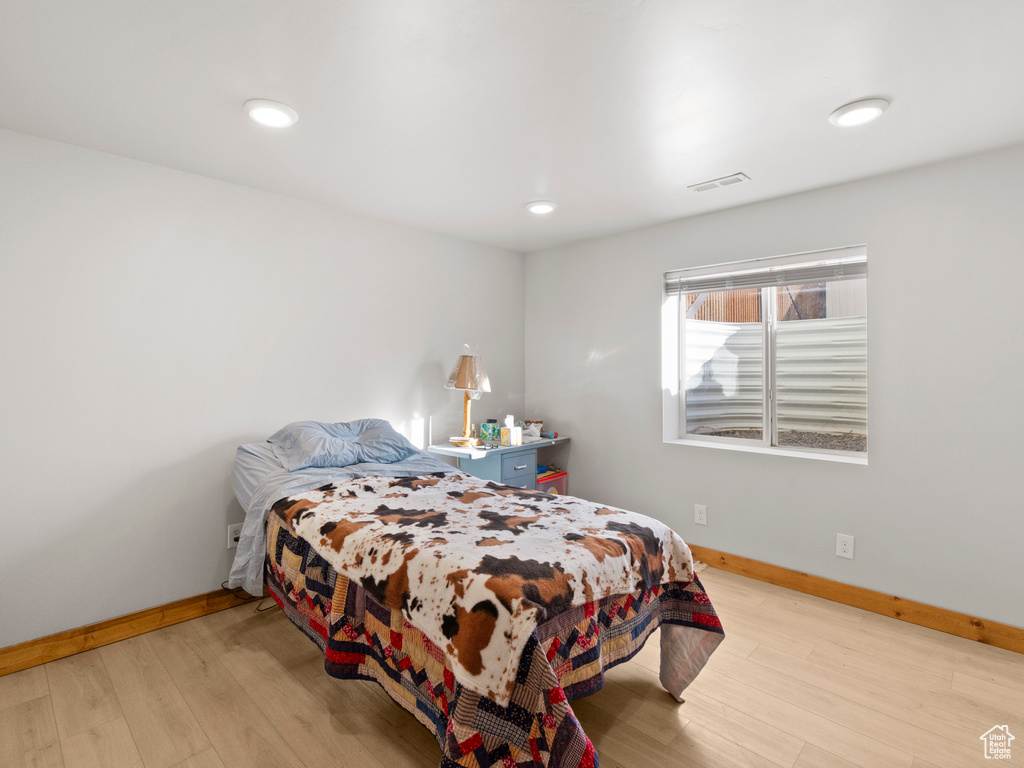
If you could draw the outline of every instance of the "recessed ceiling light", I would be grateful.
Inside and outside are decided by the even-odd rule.
[[[278,128],[291,126],[299,119],[295,110],[285,104],[265,99],[253,99],[244,102],[244,109],[255,122],[265,126]]]
[[[847,104],[835,110],[829,117],[829,122],[839,127],[851,127],[861,125],[874,120],[881,116],[890,104],[886,99],[878,98],[872,98],[857,101]]]
[[[530,202],[526,206],[527,210],[534,214],[541,215],[551,213],[557,208],[557,204],[554,201],[540,200]]]

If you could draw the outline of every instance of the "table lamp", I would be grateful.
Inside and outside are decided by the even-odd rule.
[[[451,437],[451,442],[462,445],[477,445],[481,442],[471,436],[471,403],[474,393],[490,392],[489,381],[482,362],[482,358],[471,354],[467,344],[445,385],[445,389],[464,389],[464,420],[462,437]]]

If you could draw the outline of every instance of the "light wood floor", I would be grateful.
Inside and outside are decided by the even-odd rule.
[[[983,759],[981,735],[995,725],[1007,725],[1017,739],[1009,765],[1024,765],[1024,657],[709,568],[701,576],[726,628],[727,638],[678,706],[658,685],[656,639],[632,661],[609,672],[603,691],[572,704],[607,768],[667,766],[714,768],[737,766],[797,768],[957,768],[996,764]],[[319,651],[275,609],[259,615],[246,605],[0,678],[0,765],[4,768],[227,768],[254,766],[282,768],[407,766],[437,768],[441,753],[429,733],[371,682],[331,680],[323,671]]]

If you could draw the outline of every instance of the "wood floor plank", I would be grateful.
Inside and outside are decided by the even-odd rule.
[[[773,598],[746,612],[745,616],[751,619],[755,618],[780,632],[787,634],[796,634],[805,639],[813,641],[819,638],[839,641],[850,636],[850,631],[859,626],[860,616],[851,617],[846,611],[836,611],[830,607],[838,605],[822,600],[829,609],[812,609],[802,600]]]
[[[829,642],[818,642],[808,656],[802,657],[828,667],[843,669],[852,674],[861,674],[888,677],[896,684],[913,688],[922,688],[932,690],[949,690],[952,682],[952,670],[945,672],[934,672],[919,668],[905,666],[892,659],[881,658],[873,654],[866,654],[863,650]]]
[[[305,687],[320,698],[328,707],[329,711],[345,724],[349,724],[353,733],[372,728],[372,722],[380,723],[385,728],[398,727],[407,722],[407,712],[389,698],[385,701],[373,693],[373,689],[379,687],[374,682],[359,680],[338,680],[327,675],[321,660],[311,660],[294,666],[290,671]]]
[[[102,647],[99,652],[103,659],[114,690],[135,740],[146,768],[167,768],[188,758],[210,748],[211,744],[183,698],[160,662],[147,634]]]
[[[792,766],[804,745],[804,741],[758,719],[752,717],[730,706],[705,695],[692,686],[684,693],[685,703],[682,707],[682,714],[693,723],[728,734],[735,743],[777,765]],[[652,689],[648,696],[659,695]]]
[[[764,581],[760,581],[713,567],[708,569],[699,576],[706,589],[712,589],[729,588],[749,595],[753,598],[761,598],[761,603],[766,599],[789,598],[795,591]]]
[[[64,768],[64,764],[61,746],[58,741],[46,747],[25,753],[22,757],[20,765],[26,768]],[[13,763],[10,768],[17,768],[18,763]]]
[[[49,691],[45,669],[41,667],[36,667],[0,677],[0,710],[19,704],[49,695]]]
[[[949,662],[955,672],[961,672],[981,680],[1011,687],[1015,689],[1024,689],[1024,669],[1018,663],[1007,663],[1011,661],[1018,662],[1016,659],[1001,660],[982,658],[968,653],[958,652],[953,655]],[[1019,656],[1010,651],[1003,651],[1011,656]],[[923,650],[922,653],[933,653],[929,650]]]
[[[1013,662],[1020,658],[1020,654],[990,647],[982,644],[897,620],[871,614],[857,634],[832,637],[833,642],[860,651],[870,651],[880,661],[932,676],[942,676],[951,682],[951,673],[960,665],[965,665],[965,671],[984,670],[983,675],[996,669],[1001,677],[1011,676],[1015,681],[1024,683],[1024,674],[1019,675]],[[991,651],[1007,654],[1007,658],[991,663],[986,662],[984,658]],[[887,628],[879,623],[875,618],[891,622]],[[950,640],[962,646],[952,645]]]
[[[875,657],[869,650],[841,647],[831,643],[819,643],[806,661],[843,675],[864,681],[868,684],[884,687],[913,698],[932,693],[949,693],[952,677],[923,675],[886,662]]]
[[[719,571],[706,571],[713,575],[706,580],[705,588],[714,588],[716,596],[716,603],[725,606],[733,607],[739,610],[754,608],[764,603],[768,596],[750,588],[746,581],[737,581],[720,578],[719,574],[726,573]],[[711,583],[714,587],[708,587]]]
[[[726,604],[731,605],[737,592],[750,593],[747,601],[742,604],[743,608],[752,612],[759,608],[764,609],[769,605],[772,612],[784,613],[794,617],[802,624],[809,617],[812,621],[821,620],[833,623],[859,625],[867,613],[863,610],[815,596],[796,592],[772,585],[765,585],[768,589],[751,591],[750,580],[740,576],[719,571],[714,571],[714,577],[708,582],[715,593],[713,603],[717,605],[720,601],[720,593],[724,592],[726,596]]]
[[[719,614],[727,636],[733,631],[742,636],[751,639],[756,638],[757,644],[763,644],[806,658],[815,650],[815,643],[802,636],[797,628],[790,626],[784,626],[771,620],[767,620],[761,615],[749,616],[745,614],[735,614],[727,611]]]
[[[880,742],[924,758],[943,768],[961,768],[975,753],[966,743],[951,740],[848,699],[835,693],[752,661],[724,656],[711,661],[714,668],[745,684],[770,694],[848,727]]]
[[[677,705],[675,701],[664,689],[661,685],[657,669],[641,664],[635,663],[635,659],[619,665],[605,672],[605,682],[612,682],[630,691],[640,698],[653,698],[663,701],[668,699],[668,706]],[[650,660],[651,654],[645,654],[646,658]]]
[[[896,691],[889,687],[823,667],[810,661],[791,656],[767,647],[760,647],[748,658],[752,662],[762,665],[807,684],[829,692],[884,715],[923,729],[941,737],[953,738],[957,734],[964,743],[973,735],[978,732],[984,721],[975,721],[961,713],[954,713],[923,702],[920,696],[916,698]]]
[[[892,642],[892,638],[876,637],[868,631],[855,631],[861,624],[841,618],[842,614],[813,610],[795,600],[772,598],[757,607],[744,612],[740,621],[752,623],[757,627],[759,639],[767,636],[767,631],[792,641],[788,646],[775,641],[763,643],[792,655],[807,658],[806,643],[816,647],[823,643],[827,643],[861,652],[870,651],[874,657],[900,664],[909,671],[943,677],[947,686],[950,679],[947,666],[928,655],[909,653],[901,646]],[[729,633],[728,614],[723,623]]]
[[[946,688],[951,681],[952,671],[958,669],[974,676],[1000,683],[1008,678],[1016,683],[1024,683],[1024,655],[1005,650],[877,614],[865,613],[857,632],[851,633],[837,626],[824,637],[829,643],[870,655],[879,662],[900,667],[904,672],[931,680],[941,677]]]
[[[295,666],[289,670],[331,713],[340,728],[358,738],[364,747],[372,751],[384,765],[408,768],[437,768],[441,758],[441,751],[433,735],[410,714],[393,701],[374,682],[357,680],[338,680],[327,675],[320,660],[311,660]]]
[[[647,737],[666,745],[671,744],[678,739],[689,722],[688,718],[684,715],[684,707],[666,694],[661,697],[654,698],[634,691],[613,679],[606,678],[604,689],[586,698],[589,703],[611,714]],[[657,684],[656,675],[652,684]]]
[[[105,723],[121,718],[123,714],[98,649],[94,649],[77,655],[51,662],[45,665],[59,735],[62,740]]]
[[[952,690],[963,693],[981,700],[995,699],[1005,703],[1008,707],[1018,712],[1024,712],[1024,685],[1013,685],[1008,681],[1004,684],[982,679],[956,670],[953,675]]]
[[[17,704],[0,710],[0,767],[20,768],[39,763],[46,754],[52,753],[52,747],[58,746],[59,739],[50,696],[45,696]]]
[[[759,644],[756,640],[745,637],[731,629],[715,651],[733,654],[743,658],[747,658]]]
[[[221,663],[215,650],[201,641],[192,623],[188,622],[156,631],[149,636],[158,657],[212,743],[226,768],[302,768],[302,763],[268,719]]]
[[[990,698],[981,699],[953,690],[940,694],[930,693],[919,696],[919,700],[927,707],[943,710],[947,719],[950,715],[963,718],[966,726],[968,721],[983,732],[996,723],[1011,725],[1011,731],[1018,730],[1024,733],[1024,711],[1005,702],[997,702]],[[1024,765],[1024,754],[1020,754],[1023,763]],[[1017,725],[1015,730],[1012,725]]]
[[[735,741],[729,733],[715,728],[707,728],[696,722],[690,722],[679,737],[670,745],[672,749],[706,768],[781,768],[778,764],[753,751],[747,749]],[[788,764],[783,768],[790,768]]]
[[[793,768],[856,768],[858,767],[836,755],[807,743],[801,752]]]
[[[285,667],[290,667],[312,659],[323,659],[323,651],[314,643],[279,610],[253,631],[260,643]]]
[[[231,609],[207,615],[190,621],[194,630],[203,643],[217,654],[223,654],[243,645],[248,645],[258,642],[253,629],[273,620],[270,612],[260,613],[256,611],[256,604],[246,604]]]
[[[573,703],[574,712],[591,740],[603,765],[606,757],[627,766],[671,766],[675,768],[707,768],[677,751],[657,742],[653,742],[631,727],[583,698]]]
[[[62,740],[61,745],[65,758],[65,768],[144,768],[142,761],[125,718],[119,718],[94,727]]]
[[[223,762],[220,759],[215,749],[211,748],[197,755],[193,756],[171,768],[224,768]]]
[[[908,751],[895,748],[844,724],[838,723],[809,710],[711,669],[704,669],[692,685],[696,691],[736,708],[750,717],[761,720],[787,733],[828,751],[832,751],[862,768],[909,768],[913,758]]]
[[[333,765],[339,768],[383,768],[382,764],[365,748],[358,738],[340,728],[337,722],[286,668],[262,646],[242,646],[220,658],[222,662],[268,717],[273,717],[283,738],[305,765]]]

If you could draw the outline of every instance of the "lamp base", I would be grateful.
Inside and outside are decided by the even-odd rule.
[[[469,447],[482,445],[482,442],[478,438],[461,436],[455,436],[448,438],[451,444],[461,447]]]

